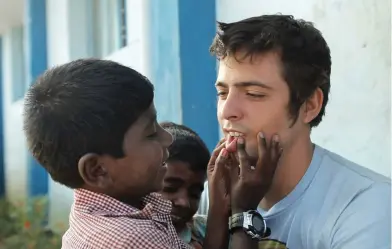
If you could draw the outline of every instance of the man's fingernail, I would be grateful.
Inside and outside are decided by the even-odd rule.
[[[265,138],[264,134],[261,132],[259,132],[259,137],[263,139],[264,138]]]
[[[228,152],[225,148],[223,149],[222,150],[222,157],[227,157],[228,156]]]
[[[275,142],[279,142],[279,136],[278,135],[275,135],[274,134],[273,139]]]
[[[237,141],[238,144],[243,145],[244,143],[244,138],[240,137],[239,137]]]

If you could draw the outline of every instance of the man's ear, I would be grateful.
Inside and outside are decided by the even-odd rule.
[[[86,185],[99,188],[106,188],[110,184],[111,180],[110,176],[104,164],[100,155],[93,153],[88,153],[83,156],[79,159],[78,166],[79,173]]]
[[[318,87],[314,92],[311,97],[306,100],[304,104],[303,122],[308,124],[314,119],[318,116],[322,107],[324,97],[323,94],[322,90]]]

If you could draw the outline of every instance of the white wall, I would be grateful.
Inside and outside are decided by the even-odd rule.
[[[89,56],[89,43],[86,16],[89,0],[47,0],[48,64],[52,66],[65,63],[72,60]],[[106,59],[110,59],[131,67],[149,77],[149,67],[147,45],[148,47],[148,20],[146,15],[149,1],[143,0],[127,0],[127,10],[128,46],[121,49],[108,56]],[[67,223],[69,212],[73,199],[73,191],[51,180],[50,179],[49,190],[49,195],[51,203],[49,218],[53,228],[58,222]]]
[[[321,30],[331,49],[332,57],[332,70],[330,102],[327,107],[327,115],[319,127],[314,130],[312,137],[315,142],[354,161],[380,173],[391,176],[391,152],[390,137],[391,117],[390,86],[391,50],[390,46],[391,34],[391,11],[390,0],[300,0],[296,1],[278,0],[242,0],[240,5],[236,0],[217,0],[217,19],[225,22],[236,21],[244,18],[266,14],[291,14],[295,17],[314,22],[316,27]]]
[[[28,157],[23,130],[23,126],[22,111],[23,101],[22,99],[15,102],[12,101],[12,84],[13,80],[12,59],[13,57],[11,53],[12,49],[12,42],[10,30],[6,30],[3,34],[3,88],[4,136],[4,148],[6,189],[6,195],[12,200],[18,200],[27,196],[27,163]]]

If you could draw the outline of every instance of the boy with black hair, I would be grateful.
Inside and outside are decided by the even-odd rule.
[[[111,61],[92,59],[80,59],[48,70],[31,86],[26,95],[24,109],[24,127],[28,148],[33,155],[48,172],[53,180],[74,189],[75,197],[70,216],[70,226],[63,238],[62,249],[152,248],[157,249],[191,248],[178,237],[172,224],[170,214],[171,204],[155,192],[160,191],[166,170],[165,163],[169,155],[168,148],[172,142],[172,136],[157,123],[156,112],[153,102],[153,86],[146,78],[134,70]],[[275,141],[272,146],[265,146],[265,140],[259,136],[260,162],[256,166],[256,170],[252,171],[246,158],[244,142],[238,146],[240,158],[241,172],[236,164],[229,179],[224,174],[228,151],[221,145],[216,148],[208,164],[208,172],[210,203],[207,232],[204,248],[222,248],[222,244],[227,238],[227,213],[221,212],[230,199],[231,208],[240,211],[256,209],[260,194],[248,195],[250,188],[265,188],[271,183],[262,179],[272,179],[272,175],[264,174],[275,168],[279,158],[276,153],[280,144]],[[239,229],[233,233],[232,238],[241,247],[232,247],[255,249],[257,245],[252,238]],[[228,179],[232,187],[229,191],[225,187]]]
[[[181,238],[186,242],[193,245],[196,248],[202,248],[205,235],[206,223],[206,216],[195,215],[198,209],[201,196],[204,189],[204,183],[207,177],[206,172],[208,163],[210,159],[210,153],[205,144],[195,131],[185,126],[171,122],[164,122],[160,125],[173,136],[173,142],[169,148],[169,157],[166,162],[167,164],[167,171],[164,178],[163,188],[161,192],[163,197],[171,201],[172,205],[172,220],[175,227]]]

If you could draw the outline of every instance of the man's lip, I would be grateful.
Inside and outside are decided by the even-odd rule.
[[[223,128],[223,131],[227,133],[231,132],[235,132],[242,133],[242,134],[244,133],[239,130],[228,128]]]

